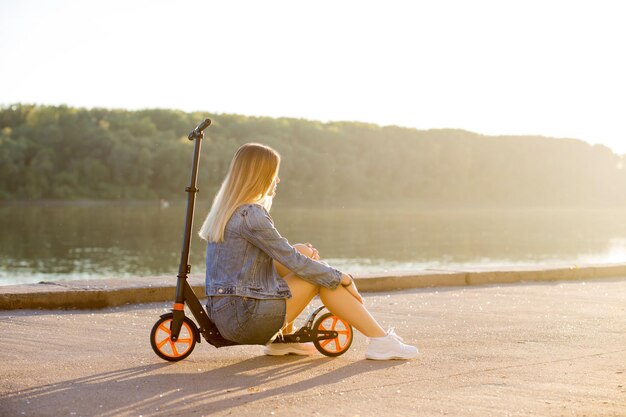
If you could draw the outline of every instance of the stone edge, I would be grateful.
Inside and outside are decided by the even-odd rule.
[[[11,286],[9,292],[0,286],[0,310],[31,309],[95,309],[130,304],[169,301],[175,299],[175,279],[166,279],[156,276],[154,280],[144,278],[137,281],[113,280],[116,284],[110,285],[92,282],[89,286],[83,282],[79,285],[65,284],[40,284]],[[431,270],[358,276],[355,281],[362,292],[382,292],[407,289],[434,287],[456,287],[482,285],[581,280],[606,279],[626,277],[626,264],[614,264],[612,265],[593,265],[577,267],[557,267],[541,269],[531,269],[463,271]],[[190,283],[197,295],[204,294],[201,276],[190,277]]]

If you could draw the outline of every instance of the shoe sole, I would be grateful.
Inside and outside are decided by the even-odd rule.
[[[406,360],[413,359],[418,356],[418,352],[417,351],[414,355],[406,356],[402,356],[394,354],[388,353],[390,354],[378,354],[380,355],[372,354],[367,354],[365,355],[366,359],[375,360]]]

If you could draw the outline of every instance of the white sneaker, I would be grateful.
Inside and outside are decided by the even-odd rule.
[[[379,360],[402,359],[411,359],[416,357],[418,353],[418,349],[416,347],[403,343],[402,338],[398,336],[392,328],[387,331],[387,336],[375,338],[370,338],[370,342],[365,355],[367,359]]]
[[[290,354],[306,356],[314,354],[317,350],[313,344],[314,343],[271,343],[264,346],[263,351],[264,355],[277,356]]]

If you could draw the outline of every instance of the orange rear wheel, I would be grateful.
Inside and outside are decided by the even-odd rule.
[[[173,314],[167,314],[156,322],[152,329],[150,336],[151,345],[155,353],[163,359],[170,361],[178,361],[186,358],[191,354],[197,341],[196,336],[197,333],[195,324],[187,317],[184,318],[179,336],[176,341],[172,341],[170,328],[172,323],[173,318]]]
[[[327,356],[335,357],[341,355],[347,351],[351,345],[353,338],[352,326],[346,321],[330,313],[325,313],[316,320],[313,327],[315,330],[324,331],[334,331],[338,333],[338,336],[332,339],[318,340],[314,340],[314,344],[319,352]]]

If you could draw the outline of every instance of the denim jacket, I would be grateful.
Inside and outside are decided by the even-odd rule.
[[[208,242],[206,257],[206,292],[207,296],[236,295],[260,299],[290,298],[291,294],[287,284],[278,274],[272,263],[273,258],[306,281],[332,289],[339,285],[341,278],[341,272],[335,269],[301,254],[277,231],[269,214],[262,205],[255,204],[246,204],[237,208],[225,226],[224,241],[219,243]]]

